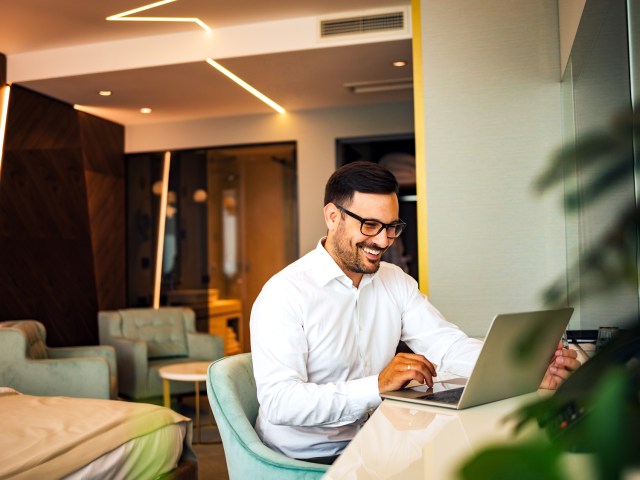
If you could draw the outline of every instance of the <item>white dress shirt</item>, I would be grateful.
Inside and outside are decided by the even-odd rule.
[[[381,401],[378,388],[378,375],[393,358],[400,340],[438,366],[438,370],[468,377],[479,353],[482,342],[468,337],[456,326],[446,321],[419,290],[416,281],[394,265],[382,262],[376,274],[365,274],[357,289],[323,247],[324,238],[316,248],[272,277],[264,286],[253,307],[250,321],[253,362],[260,407],[255,427],[258,434],[266,445],[292,458],[306,458],[336,455],[344,449]]]

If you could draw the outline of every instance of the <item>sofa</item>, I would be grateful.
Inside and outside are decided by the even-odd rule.
[[[36,320],[16,320],[0,322],[0,387],[10,387],[24,394],[43,396],[59,396],[102,399],[116,399],[118,394],[117,385],[116,357],[114,349],[109,346],[87,346],[49,347],[46,343],[46,329],[43,323]]]

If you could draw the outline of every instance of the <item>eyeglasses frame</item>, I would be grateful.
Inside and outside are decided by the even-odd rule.
[[[360,222],[360,231],[363,235],[373,237],[377,236],[384,229],[387,233],[390,226],[395,228],[402,225],[401,233],[394,237],[386,236],[390,239],[395,239],[399,237],[402,233],[406,227],[406,222],[400,220],[393,223],[387,224],[380,221],[376,219],[366,218],[361,217],[358,215],[337,204],[334,204],[340,211],[346,214]],[[381,224],[380,229],[374,234],[367,234],[362,231],[365,222],[375,222]]]

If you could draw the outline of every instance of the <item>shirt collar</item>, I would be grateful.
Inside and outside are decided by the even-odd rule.
[[[321,286],[324,286],[334,279],[348,286],[353,286],[353,282],[349,278],[342,270],[325,248],[324,244],[326,240],[326,235],[318,243],[315,250],[317,262],[316,268],[317,278]],[[376,273],[372,274],[364,274],[359,287],[361,288],[371,282]]]

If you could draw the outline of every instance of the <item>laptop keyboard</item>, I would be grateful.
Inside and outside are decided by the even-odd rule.
[[[416,398],[423,399],[444,403],[451,404],[457,404],[461,397],[464,387],[459,387],[461,388],[456,388],[442,391],[429,393],[423,396],[418,397]]]

